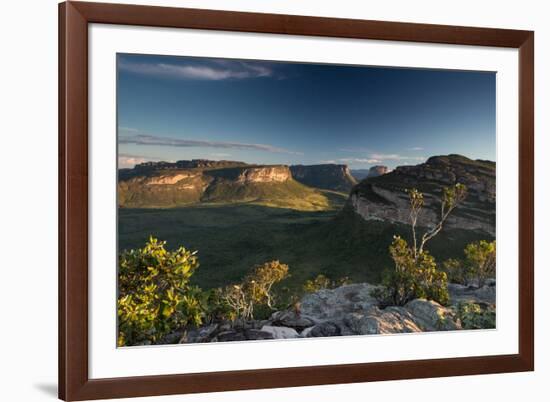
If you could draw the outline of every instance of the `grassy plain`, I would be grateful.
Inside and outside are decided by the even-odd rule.
[[[293,292],[300,289],[305,280],[323,274],[334,280],[347,276],[354,282],[379,282],[383,268],[392,266],[387,250],[394,234],[408,236],[409,227],[374,221],[363,221],[350,210],[337,208],[321,211],[302,211],[263,205],[242,204],[204,204],[179,208],[157,209],[119,209],[119,250],[141,247],[150,235],[166,241],[170,250],[182,245],[191,250],[198,250],[200,266],[193,278],[195,283],[205,289],[223,286],[239,282],[254,265],[276,259],[289,265],[291,276],[279,287]],[[448,232],[444,231],[427,248],[439,259],[460,257],[467,242],[487,238],[483,233],[455,230]],[[341,204],[343,197],[337,193],[328,195],[334,204]]]

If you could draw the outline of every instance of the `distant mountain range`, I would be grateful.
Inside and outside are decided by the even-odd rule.
[[[315,211],[340,208],[345,204],[345,208],[353,211],[365,220],[380,220],[398,223],[408,223],[408,203],[405,189],[416,187],[425,194],[426,207],[419,219],[419,226],[428,225],[435,221],[440,207],[439,201],[443,187],[459,183],[465,184],[468,188],[468,197],[462,206],[449,218],[448,227],[480,230],[495,236],[495,163],[490,161],[472,160],[460,155],[432,156],[425,163],[413,166],[401,166],[390,172],[383,166],[375,166],[367,171],[352,171],[345,165],[330,164],[310,165],[253,165],[237,161],[221,161],[199,160],[169,162],[150,162],[137,165],[132,169],[120,169],[118,188],[119,206],[131,208],[165,208],[204,204],[248,203],[307,211]]]
[[[248,203],[301,210],[324,210],[331,209],[336,205],[341,206],[355,182],[351,175],[345,173],[340,165],[324,165],[320,168],[313,166],[298,166],[299,170],[306,173],[298,178],[293,177],[292,169],[296,168],[283,165],[252,165],[235,161],[223,161],[191,160],[172,163],[162,162],[151,162],[137,165],[132,169],[121,169],[119,173],[118,194],[119,206],[135,208],[159,208],[176,207],[202,203],[216,204],[229,203]],[[342,194],[329,194],[325,190],[346,191]],[[316,182],[318,186],[312,186],[311,182]]]

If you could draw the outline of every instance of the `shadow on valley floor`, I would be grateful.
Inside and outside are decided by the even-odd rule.
[[[119,209],[119,250],[142,247],[150,235],[167,241],[167,249],[174,249],[181,245],[191,250],[198,250],[200,266],[193,277],[194,282],[204,289],[223,286],[240,281],[253,266],[272,260],[278,260],[289,265],[291,276],[279,286],[292,292],[301,287],[305,280],[323,274],[334,280],[348,276],[352,282],[378,283],[383,269],[392,265],[387,249],[396,233],[408,238],[410,228],[378,221],[364,221],[351,210],[311,212],[246,204],[214,205],[167,209]],[[438,260],[461,256],[465,246],[468,242],[487,238],[483,233],[455,230],[441,233],[428,247]]]

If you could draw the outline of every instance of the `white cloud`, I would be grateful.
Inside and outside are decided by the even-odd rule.
[[[133,168],[137,164],[143,163],[149,161],[157,161],[160,159],[157,157],[151,157],[139,155],[135,155],[122,153],[118,153],[118,168]]]
[[[341,162],[346,163],[351,163],[370,164],[374,164],[383,162],[379,159],[373,158],[343,158],[338,160]]]
[[[376,159],[382,161],[424,161],[426,158],[423,156],[407,156],[396,154],[382,154],[377,153],[369,155],[371,158]]]
[[[155,136],[139,134],[140,135],[127,136],[119,138],[119,144],[151,145],[156,146],[185,147],[201,147],[227,149],[255,150],[267,152],[293,154],[299,155],[303,153],[300,153],[266,144],[227,142],[203,140],[194,140]]]
[[[267,66],[236,61],[221,63],[211,63],[211,65],[197,64],[188,64],[184,65],[165,63],[135,63],[124,60],[119,62],[118,66],[121,70],[139,74],[147,75],[164,76],[174,78],[193,80],[211,80],[216,81],[230,79],[241,79],[265,77],[271,77],[274,71]]]
[[[135,128],[124,126],[118,126],[118,130],[121,131],[129,133],[135,133],[139,132],[139,130]]]
[[[425,149],[422,147],[413,147],[411,148],[407,149],[410,151],[421,151]]]

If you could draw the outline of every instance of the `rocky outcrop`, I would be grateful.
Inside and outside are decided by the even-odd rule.
[[[174,332],[166,336],[160,343],[189,343],[302,338],[336,336],[387,334],[461,330],[463,327],[457,314],[458,306],[462,303],[476,303],[484,309],[495,309],[496,284],[494,280],[489,280],[485,286],[477,288],[449,283],[450,305],[446,307],[435,302],[422,299],[415,299],[402,306],[392,306],[380,308],[376,299],[370,296],[377,286],[365,283],[346,285],[333,289],[324,289],[304,296],[295,308],[274,312],[268,320],[259,320],[213,323],[197,328],[189,328]]]
[[[207,172],[215,178],[219,178],[240,184],[253,183],[280,183],[291,179],[292,177],[290,170],[287,166],[281,165],[277,165],[273,166],[250,166],[215,170]]]
[[[186,172],[178,173],[173,175],[169,175],[163,174],[165,175],[154,176],[147,179],[144,182],[145,185],[158,185],[171,184],[175,184],[181,181],[192,177],[196,177],[197,175],[196,173]]]
[[[496,282],[493,280],[488,280],[485,285],[479,288],[472,286],[466,286],[452,283],[448,285],[449,294],[452,304],[457,304],[461,302],[478,303],[491,304],[489,305],[495,304],[496,296]]]
[[[376,300],[370,295],[376,286],[364,283],[344,286],[330,290],[326,289],[306,296],[302,299],[300,306],[300,316],[316,323],[315,325],[301,333],[301,336],[313,337],[320,336],[330,336],[323,334],[330,333],[337,335],[357,335],[399,333],[444,330],[456,330],[461,328],[459,323],[454,320],[452,310],[442,306],[435,302],[419,299],[414,300],[402,307],[393,306],[380,309]]]
[[[308,319],[316,323],[339,319],[350,313],[366,311],[372,306],[377,304],[376,299],[370,295],[377,287],[367,283],[361,283],[342,286],[335,289],[322,289],[317,292],[305,295],[300,302],[300,317]]]
[[[457,155],[431,157],[425,163],[414,166],[401,166],[389,173],[376,177],[367,178],[352,189],[347,205],[365,220],[379,220],[397,223],[409,224],[409,208],[408,197],[405,190],[415,188],[424,193],[425,206],[418,217],[418,226],[430,227],[436,223],[439,217],[442,188],[459,183],[466,185],[468,190],[468,198],[449,216],[445,227],[472,230],[479,230],[495,236],[495,162],[473,160]]]
[[[372,166],[369,170],[367,176],[367,178],[377,177],[386,174],[389,170],[387,166],[379,165],[375,165],[377,166]]]
[[[329,164],[322,164],[318,165],[292,165],[290,168],[293,178],[299,182],[309,186],[328,190],[348,192],[357,182],[351,173],[347,165]]]
[[[280,326],[263,325],[261,331],[268,333],[272,335],[274,339],[285,339],[298,338],[300,334],[293,328]]]

